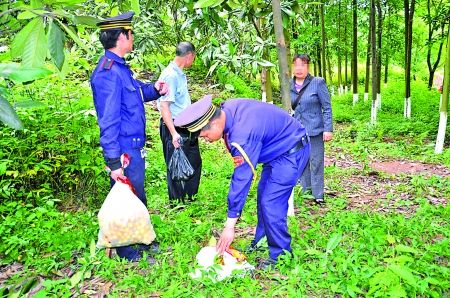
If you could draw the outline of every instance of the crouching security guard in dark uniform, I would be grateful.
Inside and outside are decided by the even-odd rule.
[[[130,179],[136,191],[138,197],[146,206],[146,197],[144,189],[145,165],[145,153],[144,148],[146,136],[145,131],[146,120],[145,116],[144,101],[156,100],[162,95],[168,92],[166,83],[158,81],[154,84],[146,84],[134,79],[133,74],[124,59],[125,54],[133,51],[133,37],[132,24],[133,12],[129,12],[103,21],[97,24],[101,30],[100,35],[100,40],[105,50],[105,55],[101,57],[90,79],[91,86],[100,129],[100,143],[106,163],[110,170],[111,186],[115,183],[118,177],[124,175]],[[130,246],[117,248],[117,254],[121,257],[133,261],[141,259],[141,250],[150,248],[141,245],[138,250]],[[126,152],[131,158],[129,165],[123,170],[120,158]]]
[[[279,256],[285,252],[291,252],[291,237],[288,231],[287,220],[288,200],[292,190],[303,171],[309,159],[310,145],[305,129],[300,122],[290,116],[287,112],[276,106],[255,100],[241,99],[235,99],[224,102],[219,109],[212,105],[211,96],[207,96],[201,100],[188,107],[175,118],[174,124],[194,132],[200,130],[200,137],[209,142],[213,142],[223,138],[227,147],[233,158],[235,167],[228,193],[228,216],[225,226],[217,245],[217,249],[221,254],[229,247],[234,238],[234,227],[241,214],[252,182],[255,178],[255,168],[258,163],[263,163],[262,172],[257,191],[257,208],[258,220],[256,233],[251,246],[255,246],[266,235],[270,253],[270,258],[261,262],[259,268],[271,267],[276,263]]]

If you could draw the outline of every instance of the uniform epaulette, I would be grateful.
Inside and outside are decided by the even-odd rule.
[[[114,64],[114,60],[112,59],[106,58],[103,62],[102,67],[103,69],[107,69],[109,70],[111,69],[113,64]]]

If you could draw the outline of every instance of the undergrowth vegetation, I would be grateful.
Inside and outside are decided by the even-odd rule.
[[[106,293],[111,297],[302,297],[330,297],[336,295],[347,297],[444,297],[450,295],[450,232],[449,177],[403,174],[399,184],[380,184],[392,178],[379,173],[380,188],[390,189],[388,195],[381,197],[373,196],[379,209],[356,207],[351,204],[352,195],[361,189],[348,183],[352,177],[374,175],[367,167],[368,159],[410,159],[450,166],[450,150],[446,149],[442,155],[433,155],[438,119],[439,94],[428,90],[422,82],[414,82],[412,97],[412,119],[403,119],[402,83],[392,82],[382,90],[382,104],[377,125],[369,125],[371,103],[361,100],[353,108],[351,94],[332,97],[336,136],[327,149],[327,156],[343,159],[347,154],[365,165],[361,169],[332,166],[326,167],[327,205],[321,208],[311,203],[310,197],[295,189],[296,216],[288,218],[293,250],[292,258],[282,259],[277,271],[257,272],[253,275],[214,283],[207,279],[193,281],[188,275],[195,267],[195,255],[215,233],[220,232],[226,217],[226,197],[233,164],[221,142],[210,144],[201,143],[203,166],[201,185],[195,203],[170,209],[167,196],[164,161],[158,132],[159,114],[148,106],[148,149],[146,189],[150,214],[163,252],[156,256],[157,264],[152,267],[143,262],[134,264],[106,257],[104,251],[95,248],[98,230],[97,212],[108,191],[109,185],[98,143],[98,131],[88,84],[75,81],[51,79],[13,88],[19,113],[26,130],[14,131],[4,126],[0,127],[0,266],[1,270],[0,297],[16,297],[30,293],[38,297],[72,297]],[[221,99],[236,97],[258,97],[257,86],[235,75],[219,72],[216,86],[191,84],[192,98],[199,98],[208,92]],[[254,187],[250,192],[242,217],[237,225],[236,249],[244,249],[251,241],[256,220],[256,193]],[[267,251],[248,254],[250,263],[256,263],[257,257],[266,257]],[[438,197],[445,202],[436,204],[429,196]],[[35,102],[25,104],[29,98]]]

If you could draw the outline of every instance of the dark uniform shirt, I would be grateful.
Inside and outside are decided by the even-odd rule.
[[[91,77],[90,81],[94,99],[94,103],[98,118],[98,122],[100,129],[100,144],[103,149],[105,158],[116,158],[121,156],[121,148],[143,148],[145,141],[145,111],[143,101],[157,100],[160,96],[153,84],[146,84],[134,79],[133,73],[123,59],[107,49],[104,56],[100,60]]]
[[[240,145],[248,156],[251,162],[255,167],[259,163],[268,163],[286,153],[291,149],[306,135],[306,131],[299,121],[292,117],[285,111],[274,105],[264,103],[256,100],[235,99],[227,101],[222,104],[222,108],[226,115],[226,121],[224,131],[224,138],[233,157],[242,155],[231,143],[234,142]],[[247,195],[251,185],[253,174],[249,164],[245,162],[241,165],[235,168],[230,185],[228,196],[228,217],[235,218],[240,216],[246,200]]]

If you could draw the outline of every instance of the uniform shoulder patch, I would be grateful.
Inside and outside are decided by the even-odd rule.
[[[110,70],[112,67],[114,63],[114,60],[108,58],[104,60],[102,64],[102,68],[105,69],[106,69]]]

